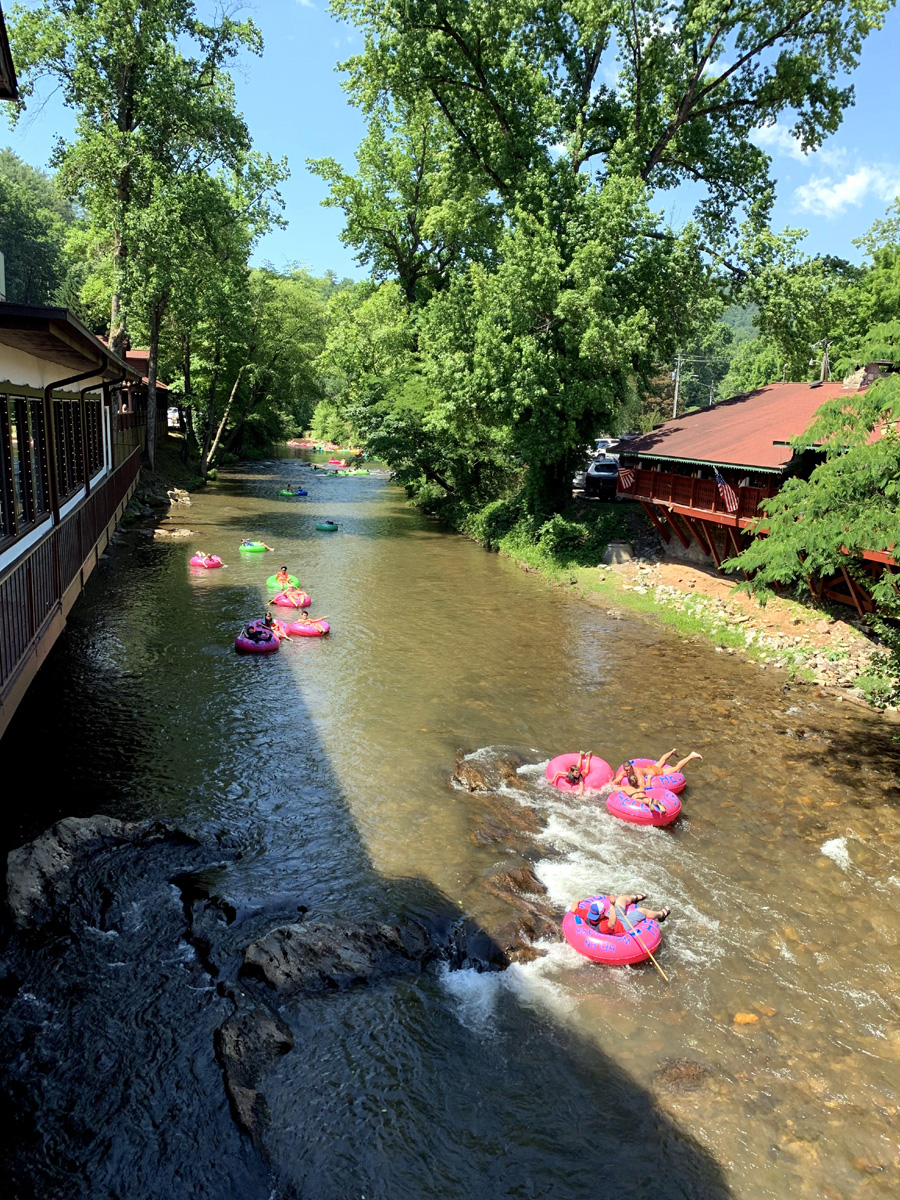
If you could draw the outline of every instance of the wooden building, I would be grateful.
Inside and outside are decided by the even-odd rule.
[[[16,74],[11,54],[2,8],[0,8],[0,99],[14,101],[18,99],[17,81]]]
[[[720,567],[724,560],[740,552],[751,533],[765,533],[758,526],[761,501],[775,494],[789,475],[808,477],[821,456],[813,448],[797,452],[787,442],[807,430],[819,406],[827,400],[854,393],[840,383],[784,383],[770,385],[664,423],[653,431],[619,444],[621,473],[618,493],[636,498],[664,541],[677,553],[700,556]],[[868,588],[844,569],[832,578],[809,580],[815,596],[853,605],[862,616],[874,608]],[[894,560],[884,553],[866,552],[861,566],[875,578]]]
[[[119,386],[139,383],[139,371],[118,357],[64,309],[0,303],[0,735],[65,623],[66,617],[107,544],[136,485],[141,460],[142,430],[133,422],[122,422],[117,411]]]

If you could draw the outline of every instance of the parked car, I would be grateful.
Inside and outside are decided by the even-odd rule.
[[[590,463],[585,474],[584,494],[588,496],[596,496],[606,499],[614,499],[617,491],[618,477],[618,463],[616,459],[605,456],[596,459]]]
[[[606,437],[608,438],[596,438],[595,443],[594,456],[604,456],[608,454],[610,450],[618,444],[618,438]]]

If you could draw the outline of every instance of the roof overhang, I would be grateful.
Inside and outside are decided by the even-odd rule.
[[[141,374],[117,356],[65,309],[4,303],[0,303],[0,343],[47,362],[57,364],[71,374],[82,373],[95,367],[98,378],[105,380],[121,379],[138,380]]]
[[[17,100],[18,96],[17,82],[14,64],[12,59],[4,17],[0,7],[0,99]]]
[[[750,471],[756,473],[782,474],[787,468],[788,463],[781,466],[761,466],[757,464],[746,464],[706,459],[697,459],[662,455],[653,453],[644,453],[623,451],[621,457],[632,457],[649,461],[655,461],[679,463],[696,466],[724,467],[730,469]]]

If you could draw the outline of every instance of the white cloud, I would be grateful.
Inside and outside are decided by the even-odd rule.
[[[794,198],[799,209],[821,217],[837,217],[852,206],[858,207],[870,196],[885,202],[891,202],[900,192],[900,164],[872,164],[859,166],[840,177],[825,175],[814,176],[805,184],[795,189]]]
[[[297,2],[300,6],[312,9],[317,8],[313,0],[297,0]]]
[[[788,127],[776,123],[754,130],[750,136],[750,140],[767,153],[785,155],[799,161],[806,161],[807,155],[801,150],[799,141]]]

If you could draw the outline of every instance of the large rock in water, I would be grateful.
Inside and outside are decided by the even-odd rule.
[[[270,1111],[264,1096],[256,1086],[262,1077],[281,1057],[293,1048],[294,1038],[290,1029],[280,1017],[239,990],[232,988],[229,992],[236,1005],[235,1012],[225,1020],[215,1033],[214,1043],[216,1057],[224,1072],[226,1092],[233,1116],[238,1125],[258,1141],[270,1119]]]
[[[142,842],[149,844],[167,840],[198,847],[199,842],[188,832],[153,821],[125,822],[108,816],[93,816],[85,818],[71,817],[60,821],[33,841],[9,853],[7,860],[7,901],[12,918],[17,928],[39,927],[58,917],[65,918],[79,884],[77,868],[79,860],[102,849]]]
[[[331,990],[344,990],[354,985],[413,968],[420,969],[438,955],[426,930],[417,924],[394,926],[371,921],[355,925],[327,919],[287,925],[276,929],[249,945],[245,951],[240,975],[262,980],[281,995],[313,994]]]

